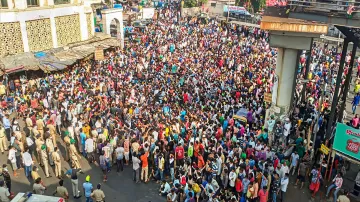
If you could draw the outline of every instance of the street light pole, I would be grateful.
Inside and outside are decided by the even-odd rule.
[[[336,84],[335,90],[331,107],[331,110],[329,119],[326,132],[326,138],[330,138],[331,135],[333,122],[335,117],[335,113],[337,108],[338,100],[338,95],[343,72],[344,68],[345,59],[347,52],[348,45],[349,43],[349,39],[345,37],[344,41],[342,53],[341,57],[340,64],[337,75]]]

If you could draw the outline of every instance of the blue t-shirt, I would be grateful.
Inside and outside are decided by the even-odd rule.
[[[84,145],[85,145],[86,137],[85,133],[81,132],[80,134],[81,144]]]
[[[85,197],[90,197],[90,196],[92,192],[93,187],[91,183],[87,182],[85,182],[84,184],[83,182],[83,186],[85,193]]]

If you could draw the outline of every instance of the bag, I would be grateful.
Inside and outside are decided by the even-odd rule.
[[[193,190],[195,193],[199,193],[201,190],[198,184],[196,183],[195,182],[192,186]]]
[[[185,176],[181,176],[181,180],[180,181],[181,185],[186,185],[186,177]]]

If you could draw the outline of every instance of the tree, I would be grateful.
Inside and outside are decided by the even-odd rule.
[[[198,6],[197,5],[197,0],[184,0],[184,8],[189,8]]]
[[[199,4],[202,5],[206,4],[208,1],[209,0],[198,0]]]

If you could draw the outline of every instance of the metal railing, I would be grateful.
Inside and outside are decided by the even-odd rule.
[[[360,0],[346,1],[348,0],[329,0],[331,1],[325,0],[289,0],[288,5],[293,9],[301,9],[297,11],[306,12],[321,12],[328,13],[331,15],[335,15],[336,13],[341,14],[346,14],[349,9],[350,6],[354,6],[353,8],[353,12],[356,13],[360,13]]]

